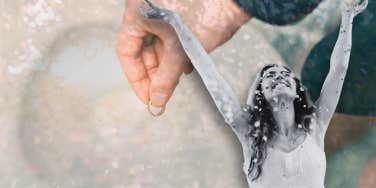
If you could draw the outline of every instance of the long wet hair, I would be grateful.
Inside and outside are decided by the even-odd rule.
[[[267,156],[267,145],[278,133],[279,129],[278,129],[276,121],[273,116],[272,109],[270,105],[266,99],[262,91],[261,85],[262,81],[262,77],[265,71],[273,67],[280,66],[275,64],[265,66],[260,73],[260,79],[256,86],[254,93],[253,102],[253,106],[248,106],[247,111],[251,114],[251,118],[248,122],[249,126],[249,130],[248,135],[252,141],[252,145],[251,145],[253,153],[252,154],[251,159],[248,170],[248,176],[250,176],[252,181],[256,179],[261,175],[262,171],[262,166]],[[310,124],[313,115],[314,107],[310,101],[307,91],[307,89],[302,86],[298,78],[294,78],[296,85],[296,91],[297,97],[294,101],[295,123],[297,129],[300,129],[306,132],[310,132]],[[287,71],[291,72],[290,68],[284,67]]]

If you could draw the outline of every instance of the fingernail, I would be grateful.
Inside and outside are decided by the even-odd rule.
[[[157,114],[157,115],[161,113],[162,113],[163,109],[162,107],[156,107],[152,105],[150,105],[149,109],[152,114]]]
[[[163,93],[152,93],[151,98],[152,106],[164,106],[167,101],[168,95]]]

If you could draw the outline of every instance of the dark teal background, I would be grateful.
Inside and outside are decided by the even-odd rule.
[[[337,108],[337,112],[353,115],[372,116],[376,116],[376,30],[376,9],[376,5],[375,1],[370,1],[367,10],[363,13],[359,15],[354,19],[353,36],[353,43],[350,60],[349,69],[344,84],[340,100]],[[321,87],[328,72],[330,63],[330,57],[338,36],[338,28],[322,39],[313,49],[309,55],[303,67],[301,74],[302,82],[308,89],[313,100],[317,99],[320,93]]]

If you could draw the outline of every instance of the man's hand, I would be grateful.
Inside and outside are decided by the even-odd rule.
[[[142,5],[142,0],[126,0],[125,12],[122,24],[119,32],[117,52],[120,62],[128,80],[137,96],[146,104],[150,101],[153,106],[161,108],[164,107],[171,96],[183,72],[187,74],[191,72],[193,68],[180,44],[176,34],[172,27],[164,23],[143,18],[140,13],[140,8]],[[177,13],[200,41],[208,52],[214,49],[231,38],[241,25],[248,21],[251,18],[245,13],[231,0],[208,0],[204,1],[200,0],[151,0],[157,5]]]

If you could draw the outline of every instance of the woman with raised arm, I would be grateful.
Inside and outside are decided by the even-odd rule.
[[[149,8],[141,7],[141,13],[145,18],[160,20],[169,24],[174,28],[185,51],[203,81],[218,109],[237,136],[243,148],[244,160],[244,170],[249,186],[253,188],[268,188],[272,187],[293,188],[323,188],[326,164],[324,149],[324,137],[331,118],[337,105],[349,62],[352,36],[352,22],[354,17],[366,8],[368,1],[359,2],[355,0],[345,0],[342,5],[342,19],[340,32],[330,62],[330,70],[325,81],[319,98],[313,106],[306,94],[306,90],[288,68],[274,64],[265,66],[259,73],[250,90],[246,108],[242,108],[231,88],[218,72],[212,60],[198,41],[182,22],[176,14],[168,10],[159,8],[147,0],[145,1]]]

